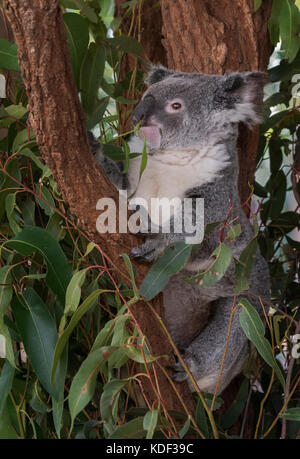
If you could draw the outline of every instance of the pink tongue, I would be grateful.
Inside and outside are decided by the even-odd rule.
[[[153,148],[158,148],[160,145],[160,141],[161,137],[159,128],[156,126],[144,126],[140,128],[140,131],[145,138],[148,145]]]

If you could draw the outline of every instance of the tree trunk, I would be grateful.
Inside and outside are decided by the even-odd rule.
[[[42,155],[51,169],[60,191],[68,203],[72,214],[77,218],[77,224],[99,248],[113,268],[113,273],[116,279],[128,280],[128,275],[120,257],[120,253],[128,253],[135,246],[142,242],[132,234],[99,234],[96,229],[96,220],[99,214],[96,209],[97,200],[102,197],[110,197],[118,204],[118,195],[93,157],[88,146],[84,115],[79,101],[73,76],[64,24],[58,0],[29,0],[25,2],[17,0],[4,0],[5,7],[18,47],[19,62],[28,98],[29,119]],[[147,304],[140,302],[130,308],[134,318],[149,341],[154,355],[170,354],[170,360],[161,359],[160,363],[164,366],[174,362],[169,342]],[[182,410],[182,406],[179,402],[167,379],[154,362],[157,374],[156,392],[153,390],[148,380],[143,380],[143,389],[151,404],[159,399],[167,410]],[[191,397],[186,386],[178,384],[177,389],[191,411],[193,406]],[[159,315],[163,317],[162,295],[159,295],[152,303]],[[140,284],[149,268],[142,265],[137,265],[137,282]]]

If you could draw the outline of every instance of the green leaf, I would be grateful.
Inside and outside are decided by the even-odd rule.
[[[191,419],[189,415],[187,419],[187,420],[183,426],[179,431],[179,433],[178,431],[179,437],[180,439],[184,438],[184,437],[187,433],[190,427],[190,419]]]
[[[36,154],[32,152],[29,148],[25,147],[19,153],[19,155],[25,156],[31,159],[39,169],[41,169],[43,174],[41,175],[45,176],[48,175],[49,170],[50,170],[48,166],[43,163]],[[36,187],[37,192],[39,193],[39,188]]]
[[[42,385],[54,398],[58,399],[58,392],[57,387],[53,388],[50,381],[51,369],[54,353],[55,346],[57,341],[57,333],[56,324],[54,319],[49,312],[46,306],[40,297],[31,287],[24,291],[22,296],[14,297],[12,304],[13,313],[29,360],[36,374]]]
[[[123,345],[127,343],[129,338],[129,334],[126,327],[127,323],[130,319],[130,314],[124,314],[126,315],[121,315],[115,319],[114,323],[112,340],[110,341],[112,346],[120,347],[111,356],[108,361],[108,369],[110,370],[113,368],[119,368],[125,364],[128,360],[128,356],[126,350]]]
[[[300,408],[295,407],[287,410],[279,416],[282,418],[291,421],[296,421],[300,422]]]
[[[266,206],[266,210],[268,218],[273,219],[279,216],[283,208],[286,198],[287,181],[286,176],[282,169],[271,175],[267,183],[266,187],[272,194],[268,206]]]
[[[14,376],[15,368],[11,366],[9,362],[7,361],[6,361],[3,366],[1,371],[0,378],[0,420],[2,417],[4,408],[5,408],[6,401],[9,394],[11,390]]]
[[[213,399],[214,399],[214,395],[213,394],[208,392],[204,392],[205,399],[208,407],[211,408]],[[214,401],[213,411],[217,411],[223,404],[224,402],[222,398],[220,397],[216,397],[216,398]]]
[[[241,254],[238,260],[235,260],[236,265],[235,266],[235,277],[236,283],[235,292],[238,293],[245,290],[249,289],[250,276],[252,268],[254,264],[255,259],[258,246],[257,238],[255,236],[250,242],[244,249]]]
[[[101,417],[106,424],[105,426],[110,435],[113,431],[110,427],[110,418],[114,421],[117,419],[118,403],[119,398],[122,390],[128,383],[133,378],[128,378],[126,379],[116,380],[112,380],[108,382],[108,383],[104,385],[103,390],[100,401],[100,405]]]
[[[7,217],[10,227],[14,233],[15,234],[17,234],[21,232],[21,227],[17,224],[16,219],[15,213],[16,201],[16,193],[11,193],[6,196],[5,201],[5,208]]]
[[[152,409],[154,410],[149,410],[145,415],[143,421],[143,428],[146,432],[147,430],[146,439],[152,439],[157,425],[158,417],[158,413],[159,413],[157,409]]]
[[[139,55],[144,53],[144,50],[142,46],[134,37],[126,36],[118,36],[120,37],[111,38],[107,39],[107,41],[116,51],[120,51],[122,52],[135,54]]]
[[[262,0],[254,0],[254,9],[255,13],[261,6],[262,2]]]
[[[12,283],[11,272],[12,266],[7,265],[1,268],[0,269],[0,316],[2,316],[7,313],[12,297],[13,292]]]
[[[69,49],[73,68],[74,76],[78,88],[79,90],[80,75],[80,71],[83,59],[87,49],[89,42],[89,31],[88,26],[86,22],[83,17],[78,14],[74,13],[65,13],[63,16],[67,34],[67,38],[69,43]]]
[[[56,382],[56,386],[58,391],[58,395],[57,399],[52,396],[52,411],[53,421],[58,438],[60,438],[60,433],[62,425],[62,419],[64,407],[64,387],[67,370],[68,362],[68,346],[66,346],[60,361],[60,369],[58,373],[57,381]]]
[[[139,182],[140,180],[145,169],[146,169],[148,158],[146,147],[146,138],[144,138],[144,142],[142,154],[142,157],[140,165],[139,178]]]
[[[54,353],[52,369],[51,370],[51,383],[53,383],[56,370],[58,363],[63,351],[72,332],[84,314],[93,306],[95,301],[101,293],[105,292],[107,290],[96,290],[90,294],[75,312],[72,317],[67,327],[60,336],[56,344]]]
[[[18,54],[17,45],[14,43],[10,43],[7,39],[1,38],[0,41],[0,68],[5,69],[11,70],[20,71],[17,54]]]
[[[211,264],[207,270],[199,272],[191,281],[196,283],[201,286],[208,286],[212,285],[220,280],[223,276],[227,270],[231,262],[232,258],[232,249],[224,243],[220,243],[218,247],[214,250],[212,254],[215,258],[214,262]]]
[[[13,153],[20,153],[20,151],[24,148],[31,148],[32,146],[36,146],[36,143],[34,139],[34,134],[32,130],[28,131],[27,127],[19,132],[18,133],[14,138],[12,148]]]
[[[146,347],[144,347],[144,351],[142,354],[142,351],[134,346],[135,345],[129,345],[129,344],[123,347],[126,354],[130,359],[142,364],[146,363],[144,362],[150,363],[160,358],[162,356],[159,356],[155,357],[150,354]],[[165,356],[163,357],[167,358],[169,357]]]
[[[247,399],[249,391],[249,381],[246,379],[244,379],[237,395],[225,413],[222,418],[222,426],[224,429],[228,429],[235,423],[242,412],[245,406]]]
[[[76,310],[79,304],[81,296],[81,288],[85,280],[86,276],[87,268],[79,271],[73,275],[67,288],[64,314],[74,313]]]
[[[54,212],[55,204],[53,197],[51,193],[47,187],[43,183],[39,184],[37,183],[35,189],[36,193],[42,197],[43,199],[36,197],[36,200],[38,204],[44,211],[47,216],[52,216]]]
[[[32,199],[28,198],[27,197],[26,201],[22,201],[19,205],[23,219],[24,223],[24,226],[35,226],[35,203]]]
[[[294,0],[286,0],[283,5],[280,11],[279,18],[280,36],[282,41],[281,48],[286,51],[285,57],[288,59],[289,63],[293,61],[297,54],[300,47],[300,39],[299,35],[300,23],[300,12],[297,6],[295,5]]]
[[[202,402],[199,397],[197,402],[196,413],[196,421],[203,435],[208,439],[210,434],[209,431],[208,425],[207,414]]]
[[[12,404],[11,400],[8,398],[4,409],[1,417],[0,418],[0,439],[18,439],[19,435],[15,427],[15,422],[13,422],[14,420],[15,409]]]
[[[140,417],[139,417],[132,420],[127,423],[120,426],[116,428],[112,434],[107,438],[112,439],[135,439],[144,438],[146,434],[146,432],[143,426],[143,422],[144,418]]]
[[[271,82],[291,80],[293,76],[300,73],[300,55],[299,53],[292,63],[288,63],[286,60],[282,60],[279,65],[273,67],[268,70],[269,79]],[[275,93],[274,96],[280,97],[280,93],[282,95],[282,91],[279,93]],[[289,90],[286,96],[290,99],[291,94]],[[271,98],[269,98],[263,103],[265,104]],[[273,2],[273,4],[275,3],[277,2]]]
[[[43,256],[48,269],[46,279],[47,284],[58,297],[61,303],[64,305],[66,290],[72,275],[72,273],[66,257],[57,241],[45,230],[39,227],[25,227],[18,235],[8,241],[5,245],[9,248],[13,249],[25,256],[30,256],[34,251],[39,251]]]
[[[227,233],[226,237],[225,239],[230,241],[234,241],[240,236],[241,232],[241,226],[240,224],[236,224],[231,227]]]
[[[80,411],[82,411],[92,398],[96,385],[96,378],[101,368],[110,355],[110,351],[115,349],[111,347],[103,347],[89,354],[88,356],[81,365],[72,382],[70,389],[68,401],[72,424],[72,428],[73,426],[75,418]]]
[[[12,105],[5,107],[5,109],[0,110],[0,128],[8,127],[9,126],[14,123],[18,120],[22,118],[27,112],[27,109],[20,104],[18,105]]]
[[[278,378],[281,383],[283,388],[285,387],[285,382],[281,371],[277,363],[272,350],[271,346],[269,342],[264,336],[265,330],[262,322],[257,311],[255,309],[249,302],[247,299],[243,298],[239,303],[242,309],[239,315],[239,320],[244,332],[249,340],[253,342],[257,350],[261,356],[271,368],[273,368]]]
[[[130,275],[132,286],[132,288],[134,292],[134,296],[138,299],[140,295],[139,294],[138,288],[137,288],[135,280],[135,276],[132,264],[127,254],[122,254],[122,257]]]
[[[86,4],[84,0],[61,0],[62,4],[67,8],[71,9],[80,10],[81,14],[91,21],[91,22],[96,24],[98,21],[98,17],[94,9]]]
[[[8,328],[4,322],[4,316],[8,311],[12,297],[13,293],[11,274],[11,266],[8,265],[0,268],[0,358],[7,358],[7,359],[12,367],[15,367],[15,362],[13,349],[10,334]]]
[[[103,98],[98,102],[90,116],[88,116],[86,126],[88,131],[93,129],[102,119],[110,99],[110,97],[108,96]]]
[[[114,320],[109,320],[100,331],[96,337],[92,347],[91,352],[107,344],[113,332],[114,322]]]
[[[89,47],[86,53],[81,67],[80,80],[81,99],[83,107],[89,118],[93,115],[98,102],[98,92],[102,79],[104,70],[106,54],[105,47],[101,44],[90,43]]]
[[[264,186],[260,185],[259,183],[255,181],[254,184],[254,193],[256,196],[264,198],[268,196],[268,193]]]
[[[270,17],[268,23],[269,33],[271,41],[273,45],[276,45],[280,38],[279,35],[279,17],[281,9],[285,1],[286,0],[277,0],[272,2],[272,8]]]
[[[140,294],[144,296],[146,300],[150,300],[160,292],[161,292],[168,282],[170,277],[181,270],[189,258],[191,251],[191,246],[182,241],[181,241],[167,247],[163,255],[156,260],[150,269],[143,282],[140,288]]]

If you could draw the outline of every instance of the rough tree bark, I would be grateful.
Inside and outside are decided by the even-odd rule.
[[[118,204],[118,195],[96,163],[88,146],[84,115],[78,97],[74,81],[63,20],[58,0],[29,0],[25,2],[18,0],[5,0],[4,5],[18,46],[19,62],[28,98],[29,120],[44,159],[51,169],[60,191],[68,203],[72,214],[77,217],[77,223],[90,239],[98,244],[114,268],[113,274],[117,280],[124,276],[128,280],[125,267],[121,265],[120,254],[128,252],[142,241],[135,236],[128,234],[99,234],[96,229],[96,220],[99,214],[96,210],[96,203],[100,197],[112,197]],[[169,354],[171,361],[162,364],[172,363],[171,347],[148,306],[142,302],[131,307],[134,317],[149,340],[154,355]],[[163,373],[157,369],[158,382],[161,399],[168,410],[183,410]],[[193,409],[192,399],[186,386],[177,385],[179,392],[189,408]],[[151,403],[157,400],[158,395],[154,393],[148,381],[143,380],[143,389]],[[152,303],[159,315],[163,316],[162,297],[158,296]],[[139,265],[137,271],[137,282],[140,283],[147,271],[147,267]]]

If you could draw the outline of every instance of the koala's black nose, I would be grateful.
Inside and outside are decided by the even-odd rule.
[[[134,126],[140,122],[142,126],[147,124],[148,119],[153,113],[153,112],[155,108],[155,100],[153,96],[149,95],[147,95],[136,107],[133,112],[132,121],[133,119],[133,124]]]
[[[133,115],[132,120],[134,128],[140,121],[142,121],[144,117],[143,113],[140,117],[140,119],[138,119],[138,117],[134,114]],[[134,113],[136,112],[132,112]]]

